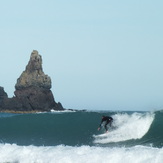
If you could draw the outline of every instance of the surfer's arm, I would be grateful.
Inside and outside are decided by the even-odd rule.
[[[98,132],[101,128],[101,123],[98,128]]]
[[[103,123],[100,123],[99,128],[101,128],[102,124]]]

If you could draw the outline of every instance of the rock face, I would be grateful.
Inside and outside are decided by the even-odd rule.
[[[42,58],[38,53],[38,51],[34,50],[31,54],[31,56],[28,65],[26,66],[26,70],[22,73],[20,77],[19,77],[15,86],[16,90],[18,90],[30,87],[31,86],[39,87],[41,88],[50,89],[51,87],[51,80],[49,76],[44,74],[42,67]]]
[[[39,55],[38,51],[34,50],[31,54],[30,59],[26,68],[17,80],[17,82],[15,86],[15,97],[11,98],[8,98],[2,87],[0,87],[0,108],[3,110],[27,111],[50,111],[51,109],[58,110],[63,110],[63,108],[61,104],[55,102],[53,95],[50,89],[51,89],[51,80],[49,76],[44,74],[42,67],[42,59],[41,55]]]
[[[1,100],[8,97],[6,91],[5,93],[4,88],[0,86],[0,98]]]
[[[8,98],[7,93],[5,92],[3,87],[0,87],[0,106],[4,104],[3,103],[4,99]]]

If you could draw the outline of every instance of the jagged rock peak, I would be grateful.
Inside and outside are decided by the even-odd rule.
[[[39,87],[49,89],[51,88],[51,80],[49,76],[44,74],[42,67],[42,59],[41,55],[39,55],[38,51],[34,50],[33,51],[31,54],[30,59],[26,68],[21,75],[17,80],[17,82],[15,86],[16,90],[31,87]]]
[[[38,73],[42,73],[43,69],[42,71],[42,59],[41,54],[40,56],[37,50],[33,50],[33,52],[31,54],[29,62],[27,66],[26,65],[26,70],[28,73],[36,71],[38,71]]]
[[[6,92],[5,92],[3,87],[0,86],[0,100],[3,98],[7,98],[8,96]]]

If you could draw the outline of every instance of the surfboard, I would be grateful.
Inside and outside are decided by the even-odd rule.
[[[103,138],[107,137],[109,133],[107,133],[109,132],[97,135],[93,135],[94,138]]]

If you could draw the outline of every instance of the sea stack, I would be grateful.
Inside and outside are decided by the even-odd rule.
[[[38,51],[34,50],[31,54],[30,59],[25,69],[17,80],[17,82],[15,86],[15,97],[11,98],[8,98],[6,93],[1,90],[3,96],[4,95],[2,99],[0,96],[1,100],[0,107],[3,110],[25,111],[49,111],[53,109],[56,110],[63,110],[61,103],[56,103],[54,99],[54,97],[51,90],[50,90],[52,85],[51,80],[51,79],[48,75],[44,74],[42,66],[42,59],[41,55],[39,55]]]
[[[26,70],[22,73],[20,77],[19,77],[15,86],[16,90],[20,90],[25,89],[31,87],[44,88],[49,90],[51,87],[51,80],[49,76],[44,74],[42,67],[42,59],[41,55],[39,55],[38,51],[34,50],[33,51],[31,54],[30,59],[27,66],[26,65]]]

